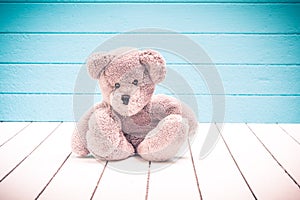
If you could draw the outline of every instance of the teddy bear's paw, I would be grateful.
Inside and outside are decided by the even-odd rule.
[[[86,148],[86,144],[84,138],[82,138],[82,135],[84,134],[80,134],[80,132],[75,128],[74,132],[73,132],[71,145],[72,151],[73,152],[78,155],[83,157],[84,156],[88,155],[89,153],[88,149]]]
[[[106,156],[106,160],[121,160],[131,156],[134,155],[135,151],[133,146],[129,143],[128,143],[126,139],[124,140],[122,140],[117,148],[107,157]]]
[[[179,115],[170,115],[160,121],[156,128],[150,131],[142,143],[138,146],[137,151],[142,158],[146,160],[153,161],[165,161],[170,159],[174,157],[178,152],[184,142],[186,141],[188,133],[188,125],[185,119],[184,119]]]
[[[87,156],[90,152],[85,147],[80,144],[72,143],[71,149],[72,147],[72,152],[76,154],[81,157]]]
[[[134,154],[134,150],[133,146],[129,143],[128,143],[126,139],[123,135],[123,133],[116,133],[113,135],[108,136],[110,137],[106,137],[99,133],[91,132],[93,131],[88,131],[87,134],[87,145],[88,149],[95,158],[102,160],[119,160],[124,159]]]
[[[101,160],[111,161],[118,160],[122,160],[134,155],[134,148],[129,143],[127,144],[123,144],[121,143],[118,147],[113,150],[108,154],[106,153],[108,152],[97,152],[91,151],[91,153],[96,159]]]
[[[89,119],[88,124],[88,129],[94,132],[97,132],[107,136],[110,135],[111,135],[120,130],[121,130],[121,123],[119,119],[115,116],[112,116],[112,112],[103,106],[101,107],[96,109]]]

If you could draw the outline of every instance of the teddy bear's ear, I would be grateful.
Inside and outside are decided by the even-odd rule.
[[[145,65],[145,66],[149,73],[151,80],[156,84],[161,82],[164,80],[166,73],[166,66],[164,58],[157,52],[153,50],[147,50],[143,51],[140,51],[139,56],[141,64]]]
[[[88,71],[90,75],[93,79],[98,79],[103,71],[104,71],[105,67],[111,62],[114,56],[105,53],[97,52],[98,53],[94,53],[88,58],[86,63]]]

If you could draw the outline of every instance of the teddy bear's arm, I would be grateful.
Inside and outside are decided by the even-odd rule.
[[[81,156],[85,156],[85,155],[89,154],[89,152],[87,148],[86,135],[86,134],[88,130],[88,124],[89,120],[95,109],[94,106],[88,110],[80,119],[76,124],[76,126],[73,132],[71,142],[72,151],[77,154]]]
[[[152,116],[152,118],[160,120],[164,119],[165,117],[169,115],[174,114],[182,115],[182,109],[180,101],[172,97],[160,94],[158,95],[154,95],[151,100],[150,112]]]
[[[77,154],[81,156],[85,156],[90,153],[88,149],[87,148],[87,143],[86,136],[87,132],[89,129],[89,122],[91,117],[97,109],[103,106],[102,103],[99,103],[93,106],[85,113],[83,115],[77,123],[72,136],[71,143],[72,151]]]
[[[195,114],[191,108],[177,99],[166,95],[158,94],[160,95],[154,95],[151,102],[151,110],[152,118],[157,119],[160,121],[169,115],[173,115],[173,114],[177,115],[181,115],[183,119],[188,121],[187,122],[189,127],[189,134],[192,135],[194,134],[198,126],[197,118]]]
[[[90,117],[88,124],[88,129],[86,137],[87,146],[92,155],[98,159],[103,160],[120,160],[128,157],[134,154],[134,149],[132,145],[128,142],[124,135],[122,131],[122,126],[121,121],[118,116],[114,114],[109,104],[102,102],[95,110]]]

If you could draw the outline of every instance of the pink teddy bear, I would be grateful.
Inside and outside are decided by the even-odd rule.
[[[81,156],[87,156],[90,152],[96,159],[103,160],[120,160],[136,154],[140,155],[144,159],[150,161],[164,161],[172,159],[177,154],[184,143],[191,136],[195,133],[197,126],[197,121],[195,115],[192,110],[175,98],[164,95],[153,95],[156,85],[164,80],[166,73],[166,66],[164,58],[157,52],[152,50],[131,50],[124,52],[119,51],[104,53],[95,53],[90,56],[87,61],[87,65],[88,71],[91,77],[98,80],[102,94],[103,101],[95,105],[88,111],[84,114],[77,124],[72,137],[72,148],[73,152]]]

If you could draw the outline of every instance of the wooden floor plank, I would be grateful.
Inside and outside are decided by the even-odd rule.
[[[280,127],[290,136],[300,145],[300,124],[279,124],[279,128]]]
[[[264,145],[272,155],[287,173],[291,176],[292,180],[298,184],[300,190],[299,182],[300,183],[300,146],[296,143],[281,129],[277,125],[271,124],[248,124],[249,127]]]
[[[28,122],[2,122],[0,126],[0,148],[6,143],[18,134],[21,134],[19,133],[31,123]]]
[[[220,137],[216,145],[208,156],[200,160],[199,156],[202,145],[207,134],[209,134],[208,129],[209,131],[210,124],[200,124],[199,129],[198,135],[192,145],[192,151],[195,158],[195,164],[197,172],[203,199],[220,199],[227,200],[238,199],[255,199],[251,193],[239,171],[231,157],[223,141]],[[218,131],[215,125],[212,126],[212,131]]]
[[[9,176],[0,184],[0,196],[6,199],[33,199],[37,197],[42,190],[43,190],[62,163],[71,151],[69,138],[70,139],[72,131],[74,128],[74,123],[64,123],[58,127],[52,135],[40,146]],[[40,133],[36,132],[31,138],[27,138],[27,140],[33,138]],[[47,123],[55,125],[57,123]],[[44,124],[43,127],[47,127]],[[39,130],[41,130],[39,126]],[[16,191],[18,192],[11,192]]]
[[[258,199],[300,199],[300,191],[297,186],[284,171],[266,150],[256,137],[252,133],[248,127],[244,124],[226,124],[224,128],[223,134],[225,141],[229,147],[231,152],[235,159],[244,176],[251,187],[255,194]]]
[[[33,199],[40,194],[39,199],[90,199],[93,194],[93,199],[119,199],[123,197],[127,199],[145,199],[148,185],[148,199],[200,199],[195,175],[189,152],[187,152],[183,158],[178,160],[167,168],[158,170],[161,167],[165,166],[165,163],[151,163],[150,174],[148,178],[149,163],[137,157],[132,157],[123,161],[111,162],[105,167],[105,162],[98,162],[93,157],[79,158],[72,154],[70,158],[70,135],[73,129],[74,123],[64,123],[56,129],[59,123],[42,123],[36,122],[31,124],[0,148],[0,178],[2,178],[23,160],[21,164],[8,176],[0,184],[0,197],[7,199]],[[194,162],[203,199],[254,199],[245,181],[245,179],[258,199],[300,199],[300,191],[298,187],[283,169],[284,168],[298,183],[299,179],[299,159],[297,159],[300,149],[299,145],[286,132],[297,135],[300,129],[298,125],[281,125],[249,124],[250,129],[244,124],[226,124],[223,133],[224,141],[220,138],[215,148],[206,158],[199,160],[199,153],[210,124],[200,124],[198,135],[191,145]],[[26,126],[26,124],[16,123],[7,124],[5,122],[0,125],[0,142],[2,133],[7,135],[6,140]],[[47,138],[39,147],[35,147]],[[55,129],[48,139],[47,137]],[[146,184],[149,178],[149,185]]]
[[[0,148],[0,159],[1,163],[0,172],[0,178],[1,182],[5,176],[13,170],[20,162],[24,161],[29,154],[60,124],[58,123],[36,122],[31,125],[19,134],[12,140],[8,143]]]
[[[103,169],[105,162],[100,163],[96,161],[93,157],[83,158],[77,157],[76,155],[72,154],[69,159],[65,163],[49,185],[41,195],[39,199],[43,199],[50,200],[54,199],[61,200],[70,199],[75,200],[90,199],[97,182]]]
[[[199,194],[199,189],[197,185],[196,176],[193,169],[193,166],[189,150],[187,149],[185,154],[179,159],[174,162],[170,163],[151,163],[151,171],[149,185],[149,200],[164,199],[201,199],[201,194]]]
[[[109,162],[106,168],[104,173],[93,199],[122,199],[139,200],[145,198],[147,178],[148,162],[143,160],[138,157],[131,157],[125,160],[113,162]]]

